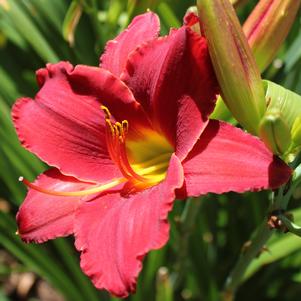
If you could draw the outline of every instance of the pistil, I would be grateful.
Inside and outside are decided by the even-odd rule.
[[[84,196],[98,193],[102,192],[111,188],[113,188],[122,183],[127,181],[127,179],[125,178],[121,178],[115,179],[112,181],[108,183],[100,185],[98,185],[89,189],[82,190],[76,191],[59,191],[46,189],[32,183],[20,176],[19,181],[23,182],[25,185],[35,190],[45,194],[57,196]]]

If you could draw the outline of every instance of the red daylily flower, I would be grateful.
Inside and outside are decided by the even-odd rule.
[[[106,289],[116,296],[124,297],[135,290],[136,279],[141,268],[143,258],[148,251],[162,247],[168,241],[169,229],[167,217],[175,198],[231,191],[241,192],[269,188],[275,188],[287,181],[291,173],[289,167],[271,153],[260,140],[226,123],[207,119],[214,107],[217,90],[217,85],[208,54],[206,40],[186,26],[173,31],[166,37],[158,38],[159,22],[155,14],[149,12],[135,18],[130,26],[115,39],[107,44],[105,53],[101,58],[101,67],[73,66],[66,62],[51,64],[37,72],[37,79],[40,89],[34,100],[27,98],[19,99],[13,109],[13,120],[22,145],[53,167],[40,176],[34,183],[25,182],[30,188],[17,216],[20,237],[26,242],[42,242],[56,237],[74,234],[76,247],[81,253],[81,268],[90,277],[97,288]]]

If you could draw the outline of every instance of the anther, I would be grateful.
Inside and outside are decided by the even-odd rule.
[[[105,115],[106,120],[107,119],[110,119],[111,118],[111,114],[109,110],[106,106],[101,105],[101,109],[102,109]]]
[[[123,120],[122,123],[122,127],[124,135],[125,134],[129,133],[128,132],[129,125],[127,120]]]
[[[118,136],[122,136],[123,130],[122,126],[120,122],[116,122],[115,125],[116,131]]]

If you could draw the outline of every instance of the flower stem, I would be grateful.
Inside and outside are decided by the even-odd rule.
[[[189,242],[190,236],[193,231],[195,224],[196,219],[203,200],[199,198],[189,198],[186,203],[182,214],[179,223],[180,228],[179,233],[180,238],[178,244],[178,249],[176,269],[176,273],[172,276],[172,282],[175,291],[179,287],[183,279],[183,275],[185,275],[185,271],[187,267],[187,262],[189,246]]]
[[[284,215],[279,215],[279,220],[281,220],[284,225],[290,233],[292,233],[300,237],[301,235],[301,227],[295,224],[288,218]]]
[[[249,265],[254,258],[258,257],[263,247],[270,237],[272,236],[273,232],[270,228],[266,219],[257,229],[251,243],[248,247],[246,251],[242,253],[238,261],[228,277],[226,281],[223,294],[224,300],[230,301],[234,299],[235,292],[242,281],[245,273]]]
[[[224,286],[224,290],[222,294],[224,301],[230,301],[234,300],[235,294],[237,289],[244,279],[245,272],[250,264],[255,258],[259,256],[265,245],[274,232],[269,223],[268,224],[270,215],[274,212],[280,212],[285,211],[288,205],[289,200],[292,194],[295,186],[290,180],[287,184],[279,188],[276,195],[273,191],[272,202],[268,210],[268,213],[261,225],[260,224],[250,241],[248,243],[246,250],[242,251],[241,255],[230,274],[227,278]],[[295,183],[297,180],[295,178]]]

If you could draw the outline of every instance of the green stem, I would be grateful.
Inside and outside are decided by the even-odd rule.
[[[193,231],[195,223],[200,207],[202,203],[200,198],[189,198],[186,203],[184,210],[181,216],[180,223],[180,238],[178,244],[178,255],[176,267],[176,272],[173,278],[173,286],[175,291],[179,287],[182,281],[185,274],[185,271],[187,267],[187,263],[189,244],[189,240],[190,236]]]
[[[272,235],[274,231],[269,227],[267,217],[265,219],[255,232],[246,251],[242,253],[240,257],[227,279],[224,287],[223,296],[224,300],[229,301],[233,300],[235,296],[235,293],[242,281],[246,271],[249,265],[253,260],[255,258],[259,256],[264,246],[269,239]],[[289,200],[295,188],[295,184],[299,179],[296,177],[294,183],[289,182],[289,183],[279,188],[276,197],[273,193],[273,200],[271,205],[269,208],[268,213],[275,211],[282,210],[286,210]]]
[[[252,261],[255,258],[259,255],[263,247],[270,237],[272,236],[273,232],[268,225],[266,219],[258,228],[252,240],[250,245],[246,251],[242,253],[238,261],[228,277],[225,284],[224,293],[224,299],[229,301],[234,299],[235,292],[242,281],[245,273],[249,265]]]
[[[286,227],[288,231],[300,237],[301,235],[301,227],[295,224],[288,218],[284,215],[279,215],[279,217],[278,217]]]

